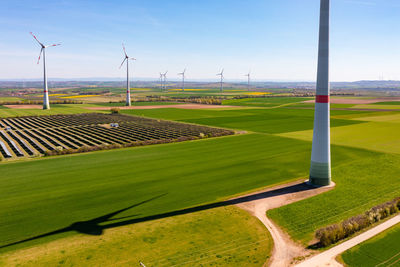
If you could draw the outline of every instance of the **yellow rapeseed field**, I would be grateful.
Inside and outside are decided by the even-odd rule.
[[[250,95],[263,95],[272,94],[269,92],[253,92],[249,93],[246,94]]]
[[[64,96],[67,94],[49,94],[49,96]],[[41,97],[43,97],[43,93],[42,95],[38,95]]]
[[[67,99],[76,98],[82,98],[91,97],[95,97],[99,95],[75,95],[73,96],[65,96],[60,98],[64,98]]]

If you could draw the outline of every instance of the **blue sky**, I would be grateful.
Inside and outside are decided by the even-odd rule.
[[[37,1],[1,0],[0,5],[0,79],[42,78],[42,67],[35,64],[40,48],[30,35],[32,30],[43,43],[61,43],[63,46],[48,48],[47,53],[48,74],[50,78],[124,77],[124,70],[118,68],[123,58],[121,43],[125,43],[129,55],[138,59],[133,65],[132,76],[138,78],[157,78],[160,71],[169,70],[169,79],[179,78],[176,74],[186,67],[188,79],[218,79],[215,74],[225,67],[226,80],[244,79],[244,74],[251,68],[253,78],[261,80],[315,80],[318,32],[319,0],[212,0],[127,1],[47,0]],[[352,81],[364,79],[378,79],[382,74],[385,79],[400,79],[400,2],[396,0],[331,0],[331,81]]]

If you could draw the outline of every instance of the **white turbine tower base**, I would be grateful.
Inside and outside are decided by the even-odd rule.
[[[126,60],[127,81],[126,82],[126,106],[131,106],[131,98],[130,89],[129,72],[129,60],[137,60],[134,58],[132,58],[127,55],[126,50],[124,44],[122,44],[123,50],[125,57],[123,61],[120,66],[120,69]]]
[[[326,186],[331,184],[331,165],[330,142],[330,102],[329,65],[329,16],[330,0],[321,0],[320,15],[319,44],[317,80],[315,106],[314,128],[313,135],[312,151],[310,171],[310,183],[317,186]]]
[[[55,44],[46,46],[38,40],[36,36],[31,32],[30,33],[33,37],[38,43],[41,47],[40,53],[38,59],[37,64],[39,64],[42,53],[43,55],[44,82],[43,87],[44,87],[43,96],[43,110],[50,109],[50,105],[49,98],[47,81],[46,68],[46,63],[45,52],[46,48],[55,46],[59,46],[61,44]]]

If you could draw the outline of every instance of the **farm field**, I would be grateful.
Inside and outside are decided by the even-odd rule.
[[[315,231],[320,228],[327,225],[339,222],[352,216],[363,213],[370,208],[399,196],[400,192],[399,188],[400,182],[398,178],[400,159],[400,155],[383,154],[371,152],[371,154],[365,154],[361,159],[345,164],[338,166],[332,168],[332,176],[336,185],[335,189],[326,193],[295,203],[276,209],[269,211],[267,215],[284,228],[295,240],[300,241],[307,246],[313,239]],[[337,164],[333,158],[332,160],[336,166]]]
[[[145,110],[122,110],[122,114],[133,115],[248,131],[247,134],[184,142],[45,158],[34,160],[0,164],[0,192],[4,200],[0,204],[0,217],[5,218],[0,226],[0,257],[4,264],[12,260],[22,264],[73,263],[83,259],[89,263],[101,262],[102,256],[95,254],[100,245],[105,249],[131,242],[122,232],[127,231],[134,232],[134,240],[146,247],[152,242],[151,228],[156,234],[169,228],[164,224],[189,222],[193,217],[199,224],[208,222],[211,215],[226,219],[233,229],[246,214],[235,214],[236,207],[225,207],[214,209],[215,205],[204,205],[274,185],[296,180],[307,179],[311,144],[310,140],[300,134],[312,130],[314,110],[310,109],[295,109],[284,107],[271,109],[239,107],[235,109],[182,110],[173,108]],[[400,156],[372,150],[368,145],[360,148],[337,144],[332,146],[333,176],[337,186],[333,191],[272,211],[270,216],[286,229],[296,239],[306,243],[310,241],[316,228],[361,212],[396,195],[395,190],[399,185],[395,174],[399,172]],[[366,135],[371,126],[367,118],[394,116],[396,112],[380,112],[345,110],[332,110],[332,131],[348,127],[364,127],[362,134]],[[217,222],[214,228],[209,227],[210,234],[217,232],[214,242],[206,243],[201,238],[193,240],[193,246],[211,249],[228,235],[229,231],[220,231]],[[270,242],[267,237],[268,242],[257,248],[258,252],[249,252],[256,263],[265,258]],[[233,250],[232,254],[220,255],[224,264],[242,263],[243,259]],[[79,249],[66,250],[64,259],[61,250],[49,253],[49,246],[68,247],[79,243]],[[146,257],[145,250],[132,246],[126,253]],[[263,227],[255,229],[242,227],[245,234],[252,237]],[[78,105],[68,105],[59,110],[63,113],[73,113]],[[154,244],[167,244],[174,241],[160,236]],[[171,247],[159,253],[161,257],[177,253]],[[122,209],[120,213],[105,219],[95,219]],[[27,262],[29,252],[34,254],[37,261]],[[115,233],[116,239],[108,239],[107,232]],[[184,232],[180,238],[193,235],[190,231]],[[42,114],[43,110],[35,110],[35,115]],[[210,259],[213,265],[223,264]],[[349,129],[348,138],[355,137]],[[18,110],[23,114],[32,110]],[[350,192],[349,185],[357,189]],[[171,232],[170,239],[176,235]],[[369,188],[376,188],[375,193]],[[379,172],[379,177],[373,174]]]
[[[386,154],[392,152],[400,152],[396,144],[396,135],[398,124],[389,124],[385,123],[373,124],[367,121],[369,117],[399,116],[394,112],[383,112],[340,110],[332,110],[332,142],[342,145],[346,145],[351,150],[358,146],[364,154],[358,159],[339,166],[338,162],[333,152],[333,177],[337,186],[335,190],[276,210],[270,211],[269,215],[278,222],[297,240],[307,243],[313,238],[314,231],[318,228],[360,213],[375,205],[397,196],[400,192],[396,190],[396,184],[400,185],[396,174],[400,171],[397,166],[400,162],[400,155]],[[313,110],[299,110],[287,108],[280,108],[272,110],[260,110],[224,111],[229,114],[235,114],[239,116],[212,117],[206,115],[208,111],[192,111],[195,118],[189,118],[185,115],[179,116],[180,110],[169,114],[171,119],[218,126],[244,129],[298,139],[311,142],[312,134],[312,123],[307,123],[305,118],[312,120]],[[163,118],[164,114],[156,110],[140,111],[141,115]],[[291,131],[297,128],[307,128],[310,130],[298,131]],[[393,142],[389,145],[384,146],[379,140],[388,143]],[[334,141],[340,137],[343,141],[342,143]],[[255,123],[251,120],[258,122],[259,127],[254,127]],[[385,138],[376,138],[377,134]],[[385,183],[381,183],[381,179],[385,179]],[[271,124],[267,123],[271,120]]]
[[[400,123],[398,123],[400,116],[400,114],[394,115],[372,117],[373,121],[367,122],[371,120],[369,117],[360,118],[360,120],[367,121],[363,123],[351,125],[346,125],[334,128],[331,129],[331,142],[334,144],[362,148],[387,153],[400,153],[400,140],[397,133],[400,129]],[[282,136],[305,140],[312,141],[312,130],[306,130],[296,132],[284,133],[280,135]],[[384,121],[389,119],[389,122]],[[353,135],[357,132],[356,136]]]
[[[223,100],[223,105],[247,106],[264,107],[274,107],[283,105],[288,104],[296,103],[312,99],[313,98],[297,97],[259,97],[257,98],[245,98],[241,99]]]
[[[84,105],[78,104],[53,104],[50,110],[34,109],[20,109],[0,108],[0,118],[10,117],[23,116],[30,116],[47,115],[70,114],[87,113],[88,111],[84,107]],[[97,111],[100,112],[102,111]]]
[[[333,168],[332,173],[336,187],[333,191],[274,210],[268,212],[268,215],[286,229],[295,239],[307,244],[312,240],[314,231],[323,226],[338,222],[349,217],[362,213],[373,206],[389,200],[400,195],[398,174],[400,170],[397,166],[400,162],[400,149],[398,135],[393,134],[399,129],[400,123],[385,122],[385,117],[394,122],[399,115],[399,113],[385,113],[379,115],[372,113],[359,116],[357,114],[338,116],[342,118],[347,117],[356,120],[374,121],[363,123],[331,128],[332,143],[349,147],[355,147],[371,151],[374,155],[367,156],[357,161]],[[296,132],[284,133],[278,135],[292,138],[312,141],[312,130]],[[332,164],[336,164],[333,159]]]
[[[0,255],[0,266],[50,266],[65,265],[89,266],[136,265],[139,259],[148,266],[169,266],[173,265],[186,266],[200,265],[205,266],[260,266],[265,262],[272,249],[272,240],[262,224],[254,217],[237,207],[221,207],[216,209],[171,217],[158,220],[139,223],[105,230],[101,236],[79,234],[74,236],[61,239],[16,252],[11,252]]]
[[[280,108],[278,109],[258,109],[238,109],[218,111],[219,110],[179,110],[175,109],[153,110],[125,110],[121,113],[143,116],[182,121],[192,123],[244,130],[265,133],[278,133],[312,129],[314,112],[313,110],[301,110]],[[332,127],[355,124],[362,123],[356,120],[331,119]],[[341,115],[357,113],[359,111],[333,111],[332,115]]]
[[[2,217],[6,218],[0,234],[3,238],[2,246],[68,227],[75,222],[89,220],[107,212],[111,212],[154,197],[158,198],[125,212],[121,216],[139,215],[131,223],[139,222],[151,216],[219,200],[230,196],[276,184],[303,178],[307,176],[311,142],[285,138],[264,133],[250,134],[147,147],[133,148],[59,157],[0,165],[0,169],[4,175],[0,180],[1,186],[1,194],[5,200],[0,208]],[[370,153],[366,151],[333,146],[333,155],[337,165],[349,161],[353,161]],[[45,242],[72,234],[76,231],[67,231],[11,246],[1,249],[10,250]],[[242,112],[238,110],[223,111],[209,110],[194,114],[190,109],[189,114],[200,116],[212,116]],[[62,207],[64,213],[60,214],[56,212]],[[291,166],[280,169],[275,166]],[[57,173],[58,180],[51,179]],[[169,114],[158,110],[159,114]],[[33,179],[31,173],[37,174]]]
[[[371,266],[398,266],[400,261],[400,226],[398,225],[386,231],[355,247],[343,253],[339,258],[348,266],[363,266],[367,267]]]

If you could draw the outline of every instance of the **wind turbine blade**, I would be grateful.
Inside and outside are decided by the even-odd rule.
[[[128,59],[135,60],[136,60],[136,58],[130,58]]]
[[[46,46],[46,49],[48,47],[59,46],[62,44],[54,44]]]
[[[126,50],[123,42],[122,44],[123,50],[126,57],[128,57],[126,51]]]
[[[37,63],[38,65],[41,57],[41,55],[42,53],[44,48],[42,47],[40,51],[40,52]]]
[[[37,42],[43,47],[44,47],[44,46],[37,38],[31,31],[30,33]]]
[[[126,61],[126,57],[125,57],[121,64],[119,68],[121,68],[125,61]]]

